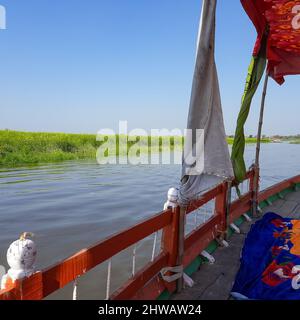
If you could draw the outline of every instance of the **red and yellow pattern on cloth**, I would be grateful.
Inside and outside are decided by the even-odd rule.
[[[260,49],[263,36],[267,31],[268,34],[267,48],[268,70],[269,74],[281,85],[284,81],[284,75],[294,75],[300,73],[300,0],[241,0],[243,6],[256,28],[258,36],[254,51],[254,56],[256,56]]]
[[[300,257],[300,221],[296,220],[284,221],[280,219],[275,219],[270,222],[278,229],[273,233],[274,240],[276,238],[279,242],[271,248],[274,260],[272,262],[265,270],[262,277],[262,281],[271,286],[276,286],[282,283],[288,279],[292,280],[295,276],[295,264],[291,258],[290,254]],[[283,256],[286,258],[280,263],[276,259],[283,251],[281,250],[285,250],[287,254]],[[300,270],[297,269],[296,272],[298,274]]]
[[[280,239],[284,241],[283,246],[286,246],[290,244],[290,253],[296,255],[300,256],[300,220],[290,220],[288,223],[283,221],[279,219],[275,219],[271,222],[276,228],[280,228],[280,231],[274,231],[273,236],[276,239]]]
[[[236,278],[234,286],[232,290],[233,294],[239,294],[250,299],[275,300],[300,300],[300,221],[289,218],[284,218],[272,212],[265,214],[263,218],[255,223],[248,234],[246,239],[241,258],[241,266]]]

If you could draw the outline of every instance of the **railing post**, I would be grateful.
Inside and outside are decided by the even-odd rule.
[[[180,207],[179,210],[179,225],[178,230],[179,228],[178,237],[178,250],[177,265],[180,266],[183,264],[184,252],[185,229],[186,216],[186,212],[187,208],[185,207]],[[177,291],[178,293],[182,291],[183,287],[183,282],[184,282],[183,278],[183,274],[182,273],[182,277],[177,280]]]
[[[216,197],[215,204],[215,211],[217,215],[221,215],[222,220],[221,225],[221,230],[219,230],[220,234],[220,239],[222,240],[226,240],[227,238],[227,231],[229,223],[230,208],[231,194],[231,181],[225,181],[222,185],[222,192]]]
[[[162,242],[162,248],[163,252],[165,252],[169,254],[168,263],[168,267],[175,267],[177,264],[178,259],[179,243],[179,232],[180,212],[180,208],[179,206],[177,207],[172,209],[173,213],[172,216],[172,220],[171,224],[167,226],[163,229]],[[173,283],[168,283],[166,282],[165,284],[169,292],[174,292],[176,289],[176,285],[173,281]]]
[[[250,172],[249,185],[249,192],[251,192],[251,201],[253,198],[254,182],[255,169],[253,166]]]
[[[250,182],[251,201],[251,207],[252,215],[253,217],[257,217],[258,202],[259,184],[259,178],[260,172],[259,167],[255,166],[254,165],[253,171],[251,175]]]

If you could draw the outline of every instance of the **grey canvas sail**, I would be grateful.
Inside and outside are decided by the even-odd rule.
[[[203,0],[202,10],[197,48],[196,62],[190,104],[187,127],[187,135],[185,140],[185,144],[183,160],[181,184],[179,194],[179,200],[181,205],[185,205],[190,201],[200,197],[203,193],[227,178],[233,177],[233,171],[226,139],[217,72],[214,55],[215,43],[215,26],[216,0]]]

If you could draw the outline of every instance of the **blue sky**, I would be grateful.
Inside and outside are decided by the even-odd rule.
[[[201,4],[200,0],[25,0],[0,0],[0,4],[5,6],[7,11],[7,29],[0,32],[0,128],[33,131],[81,132],[93,133],[103,128],[117,128],[118,120],[128,120],[130,128],[169,128],[185,128],[186,122],[194,64],[196,42]],[[226,130],[231,135],[234,131],[247,71],[256,34],[254,29],[243,10],[239,0],[218,0],[216,53]],[[300,132],[299,125],[300,112],[298,95],[300,76],[293,76],[281,87],[271,81],[267,98],[264,134],[295,134]],[[247,134],[256,134],[261,87],[254,102],[246,128]]]

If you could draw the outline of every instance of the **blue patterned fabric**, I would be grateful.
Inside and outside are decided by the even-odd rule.
[[[284,218],[274,213],[266,213],[264,217],[253,225],[247,236],[241,256],[241,265],[234,284],[232,291],[234,297],[244,297],[245,299],[274,300],[300,300],[300,220],[295,220],[288,218]]]

